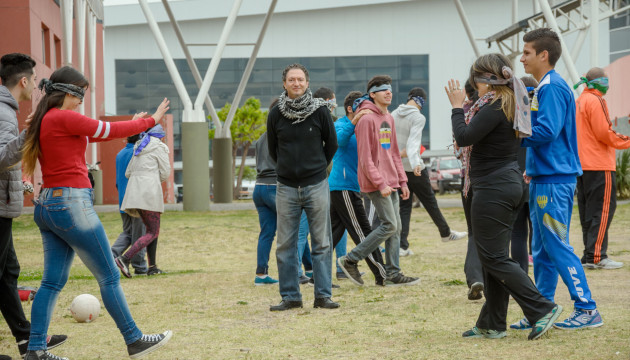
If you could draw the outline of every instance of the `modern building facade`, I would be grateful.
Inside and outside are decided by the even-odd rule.
[[[9,53],[19,52],[30,55],[37,63],[35,70],[39,79],[50,77],[53,71],[68,64],[78,68],[79,51],[76,43],[71,50],[71,59],[65,55],[65,40],[60,0],[0,0],[0,52],[0,56]],[[92,107],[96,110],[97,117],[104,115],[103,27],[102,19],[98,18],[95,24],[95,79],[86,92],[84,100],[84,107],[86,114],[90,114]],[[20,129],[24,128],[26,118],[34,109],[41,97],[37,88],[30,103],[21,103],[18,119]],[[86,5],[99,9],[102,18],[102,0],[83,0]],[[33,181],[36,191],[41,187],[41,175],[38,170],[34,177]],[[77,27],[75,18],[72,22],[76,28],[69,33],[76,42]],[[83,69],[79,69],[89,78],[89,67],[86,60]],[[27,197],[24,205],[32,205],[31,198]],[[87,158],[91,159],[91,147],[87,153]],[[96,93],[95,102],[92,101],[92,92]],[[84,42],[83,47],[87,47]]]
[[[264,108],[281,93],[281,71],[287,65],[294,62],[302,62],[310,71],[311,89],[326,85],[335,90],[338,105],[350,90],[366,91],[367,79],[376,74],[389,74],[394,80],[394,101],[390,110],[405,101],[407,91],[416,85],[428,90],[428,106],[422,111],[428,120],[423,139],[423,146],[435,150],[445,150],[452,142],[450,119],[451,107],[444,93],[444,86],[451,77],[464,82],[475,56],[453,1],[435,0],[359,0],[303,2],[280,0],[273,15],[242,101],[251,96],[259,98]],[[122,115],[149,109],[160,97],[171,97],[174,122],[175,161],[181,160],[179,128],[183,109],[149,27],[138,4],[105,6],[106,56],[106,113]],[[204,44],[217,42],[232,5],[231,1],[182,0],[169,2],[187,42],[200,70],[204,75],[215,48]],[[494,45],[488,49],[482,39],[512,25],[512,1],[493,0],[462,0],[482,53],[500,51]],[[218,108],[231,101],[251,51],[249,46],[227,46],[210,90],[213,103]],[[270,0],[244,0],[228,42],[244,44],[256,42]],[[150,5],[191,97],[197,97],[197,87],[161,2],[151,2]],[[600,21],[599,53],[611,53],[610,43],[612,39],[608,20]],[[575,61],[578,72],[583,73],[589,69],[589,43],[585,43]],[[521,0],[518,4],[518,18],[525,18],[535,13],[531,1]],[[576,34],[565,37],[569,47],[575,42]],[[525,75],[518,62],[515,66],[517,76]],[[566,73],[563,62],[559,62],[558,69],[561,74]],[[336,115],[342,115],[344,109],[340,105]],[[601,67],[610,62],[604,57]]]

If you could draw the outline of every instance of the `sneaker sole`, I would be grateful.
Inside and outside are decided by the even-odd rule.
[[[421,281],[422,280],[418,279],[411,282],[403,283],[386,283],[385,286],[388,287],[392,287],[409,286],[416,285],[420,283]]]
[[[582,330],[587,329],[596,328],[600,327],[604,325],[604,324],[603,320],[602,322],[595,324],[591,325],[587,325],[579,327],[570,327],[572,328],[566,327],[561,327],[555,325],[557,324],[553,324],[553,327],[559,330]]]
[[[556,312],[549,320],[548,324],[544,327],[542,331],[530,340],[536,340],[540,338],[543,335],[550,329],[554,327],[554,323],[562,312],[563,311],[563,307],[561,305],[557,305],[558,308]]]
[[[484,286],[482,283],[477,282],[473,284],[472,285],[468,293],[468,299],[471,300],[478,300],[482,298],[482,294]]]
[[[337,264],[348,278],[348,280],[358,286],[363,286],[363,284],[354,279],[345,268],[341,262],[342,257],[341,259],[340,257],[338,260],[337,258]]]
[[[599,269],[606,270],[610,270],[619,269],[623,267],[623,263],[619,265],[606,265],[602,266],[597,264],[590,263],[586,263],[581,265],[586,269],[597,270],[601,270]]]
[[[121,261],[117,258],[116,257],[115,262],[117,266],[120,270],[123,275],[128,278],[132,278],[132,276],[130,272],[125,272],[124,268],[125,268]]]
[[[134,359],[139,358],[152,352],[157,350],[163,346],[169,341],[172,336],[172,331],[168,330],[167,333],[164,338],[159,342],[153,346],[139,353],[132,355],[130,355],[130,358]]]
[[[276,285],[279,283],[255,283],[255,286],[265,286],[272,285]]]
[[[448,242],[462,240],[468,236],[463,236],[458,238],[458,237],[451,239],[450,237],[446,238],[441,238],[441,241],[444,242]]]

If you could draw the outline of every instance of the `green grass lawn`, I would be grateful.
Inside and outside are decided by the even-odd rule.
[[[587,271],[588,281],[606,325],[594,330],[564,332],[553,330],[539,341],[527,341],[527,332],[508,331],[508,337],[500,340],[462,339],[461,333],[474,325],[483,301],[467,301],[463,264],[466,248],[466,241],[441,243],[437,229],[423,209],[413,209],[410,243],[416,255],[400,259],[405,274],[422,277],[420,286],[396,288],[375,287],[373,278],[365,264],[360,267],[366,272],[366,286],[359,288],[348,282],[333,280],[342,287],[333,291],[333,299],[342,304],[338,310],[313,309],[313,287],[302,286],[304,309],[271,314],[268,307],[281,301],[277,286],[256,287],[253,283],[256,264],[256,247],[259,228],[256,211],[191,213],[167,212],[163,217],[158,250],[158,266],[169,273],[165,275],[121,280],[133,315],[140,328],[149,333],[172,329],[175,334],[166,347],[150,355],[146,359],[555,359],[630,359],[630,233],[630,205],[618,206],[610,233],[609,256],[627,264],[622,269],[609,271]],[[71,318],[68,308],[74,297],[85,292],[100,297],[97,282],[77,257],[65,289],[61,293],[52,319],[49,334],[68,334],[69,341],[52,352],[73,359],[125,359],[127,355],[123,340],[111,318],[102,306],[101,316],[94,323],[78,324]],[[14,241],[22,269],[21,285],[39,286],[43,264],[41,238],[30,214],[14,221]],[[0,326],[0,353],[18,357],[17,346],[3,321]],[[118,213],[100,214],[111,243],[122,229]],[[466,228],[462,209],[444,209],[444,214],[452,228],[461,231]],[[575,207],[570,236],[578,254],[582,251],[580,226]],[[556,301],[566,308],[562,318],[570,314],[572,307],[565,285],[560,280]],[[523,315],[515,302],[511,302],[507,322],[518,321]],[[274,246],[270,268],[271,276],[277,277]],[[30,303],[24,303],[25,311],[30,319]]]

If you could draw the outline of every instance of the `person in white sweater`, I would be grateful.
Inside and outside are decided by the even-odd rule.
[[[452,231],[443,216],[439,208],[433,191],[430,184],[428,172],[425,168],[425,164],[420,157],[420,151],[423,129],[427,121],[421,111],[427,99],[426,91],[418,86],[409,91],[407,103],[401,105],[391,114],[394,118],[399,150],[401,154],[404,169],[408,178],[408,185],[411,192],[417,196],[439,230],[442,241],[458,240],[468,236],[466,232]],[[414,254],[409,248],[408,240],[410,219],[412,208],[413,200],[410,196],[408,200],[400,200],[400,213],[402,224],[400,243],[400,256],[406,256]]]
[[[146,275],[155,275],[163,273],[156,265],[156,251],[160,225],[160,217],[164,210],[164,203],[161,183],[167,179],[170,173],[169,151],[168,146],[159,140],[165,136],[163,127],[159,124],[145,132],[141,133],[140,138],[134,146],[134,154],[128,166],[125,174],[129,180],[123,201],[121,206],[121,210],[132,216],[141,218],[146,228],[146,233],[135,242],[126,252],[115,259],[117,264],[124,276],[132,278],[129,268],[130,260],[141,250],[146,247],[148,252],[149,268]]]

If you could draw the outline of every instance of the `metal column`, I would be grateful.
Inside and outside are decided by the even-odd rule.
[[[575,67],[575,66],[558,25],[549,5],[546,0],[538,0],[546,21],[549,25],[557,34],[560,40],[561,45],[562,49],[562,57],[570,77],[572,82],[576,84],[579,80],[579,75]],[[580,89],[577,91],[580,92]]]
[[[590,0],[590,34],[591,38],[590,55],[590,59],[591,67],[597,67],[599,61],[598,57],[599,43],[599,0]]]
[[[181,47],[183,51],[192,74],[198,88],[200,88],[202,83],[201,75],[195,62],[184,40],[180,27],[173,14],[170,6],[167,0],[162,0],[163,4]],[[206,94],[205,103],[215,127],[221,128],[221,124],[215,108],[208,93]]]
[[[463,25],[465,29],[470,42],[476,57],[480,57],[480,53],[476,43],[471,28],[464,10],[460,0],[454,0],[457,9]]]
[[[64,46],[63,50],[64,54],[64,65],[72,65],[72,44],[73,30],[72,32],[73,24],[73,0],[60,0],[60,4],[62,27],[63,38]]]
[[[224,131],[229,131],[232,122],[237,109],[254,66],[260,46],[263,40],[269,23],[278,0],[272,0],[272,1],[264,20],[263,26],[248,62],[238,87],[224,126]]]
[[[182,129],[183,180],[184,190],[184,211],[204,211],[209,210],[210,191],[209,170],[209,152],[208,127],[202,107],[195,109],[188,94],[165,41],[148,5],[146,0],[139,0],[141,7],[161,52],[170,75],[173,81],[184,107]]]

